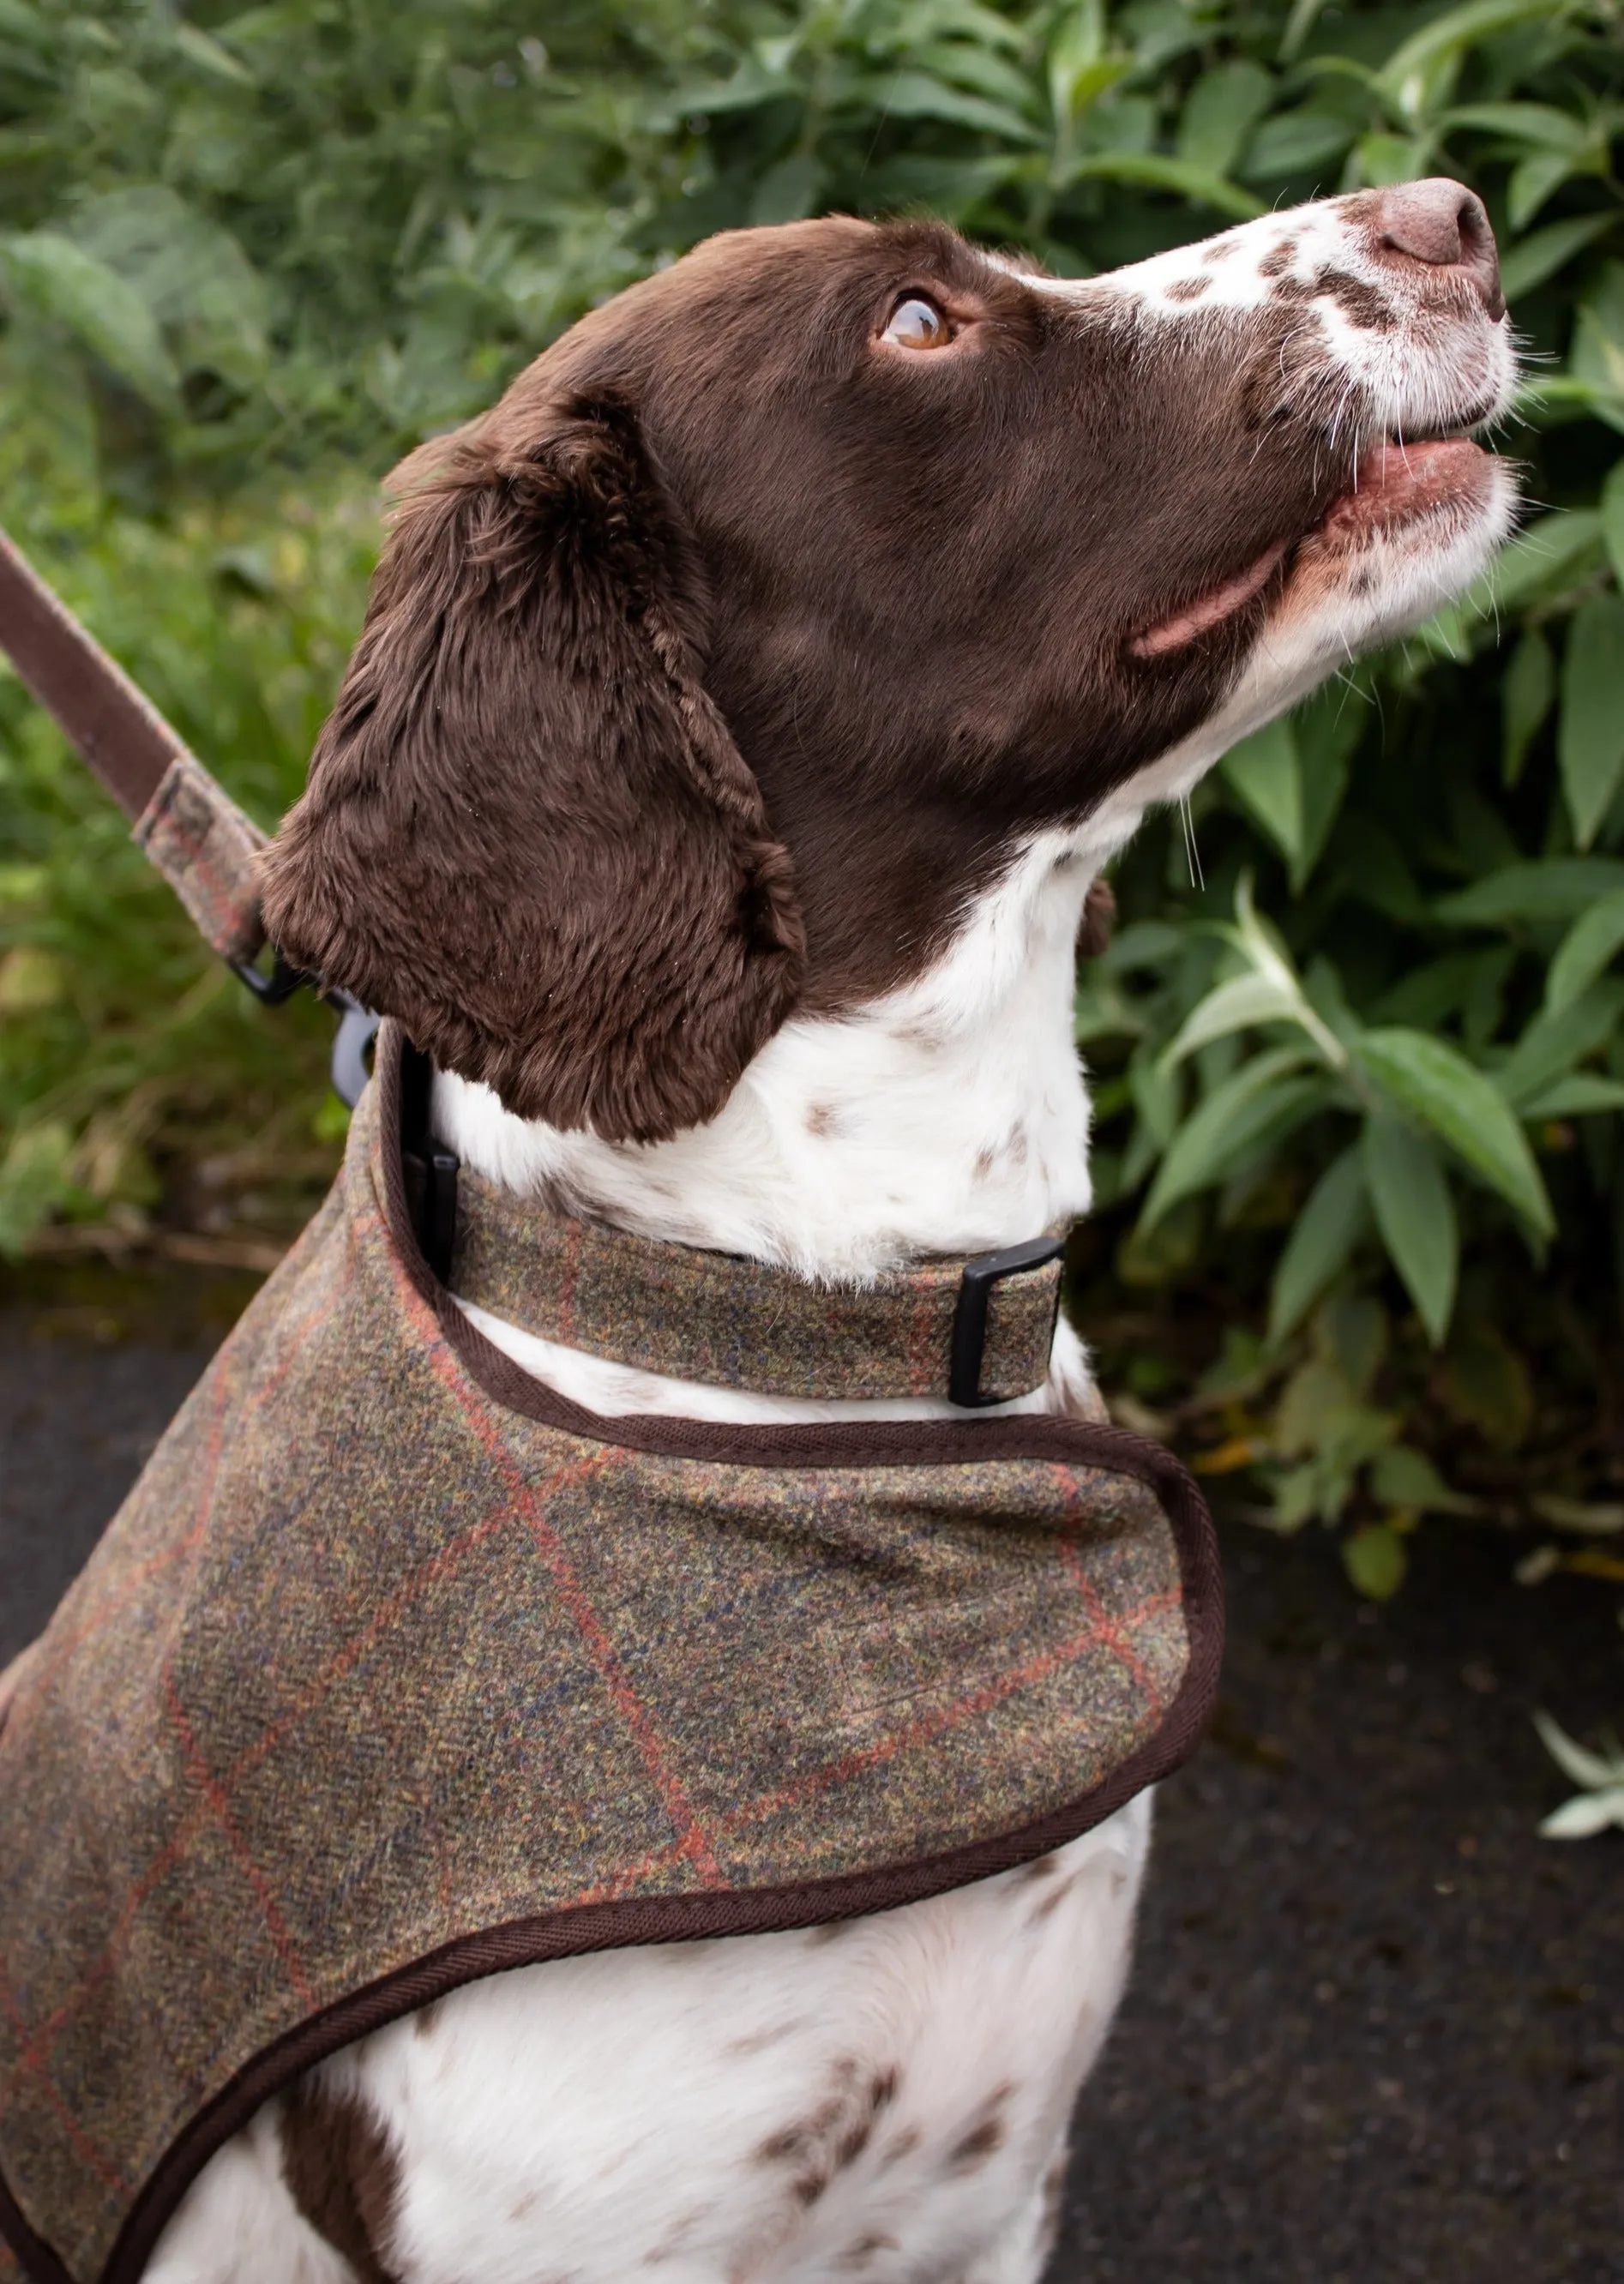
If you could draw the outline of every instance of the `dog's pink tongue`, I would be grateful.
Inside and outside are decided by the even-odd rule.
[[[1346,536],[1397,527],[1476,489],[1487,456],[1469,439],[1456,438],[1403,444],[1386,442],[1361,460],[1353,489],[1335,504],[1321,528],[1329,537]]]

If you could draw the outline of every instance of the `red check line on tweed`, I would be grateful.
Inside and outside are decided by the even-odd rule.
[[[211,1773],[199,1748],[175,1687],[172,1674],[166,1662],[163,1682],[164,1706],[180,1742],[188,1770],[214,1812],[231,1854],[254,1892],[273,1947],[285,1973],[303,2003],[314,2007],[316,1998],[269,1883],[241,1834],[224,1788]]]
[[[451,1573],[467,1554],[494,1532],[520,1519],[512,1508],[503,1507],[473,1523],[424,1563],[374,1611],[372,1620],[317,1674],[301,1697],[271,1723],[216,1782],[228,1803],[233,1787],[259,1764],[292,1725],[305,1716],[333,1683],[357,1662],[380,1636],[427,1590]],[[114,1968],[143,1905],[213,1811],[206,1802],[184,1817],[128,1892],[104,1949],[75,1991],[39,2025],[16,2059],[12,2076],[12,2088],[26,2075],[42,2070],[58,2035]],[[537,1497],[591,1475],[601,1462],[588,1460],[561,1469],[537,1488]],[[200,1496],[200,1511],[213,1484],[210,1474]],[[217,1453],[217,1435],[210,1448]]]
[[[461,1367],[427,1308],[396,1263],[396,1274],[420,1316],[419,1327],[428,1342],[431,1365],[484,1449],[486,1459],[505,1482],[514,1510],[521,1515],[553,1577],[559,1597],[615,1707],[625,1722],[667,1812],[679,1831],[678,1857],[692,1862],[708,1886],[725,1884],[711,1844],[682,1783],[669,1764],[664,1740],[623,1669],[611,1636],[580,1582],[560,1537],[539,1504],[538,1490],[527,1484],[506,1454],[501,1435],[486,1406],[473,1395]],[[605,1472],[620,1454],[607,1446],[592,1472]]]
[[[47,2079],[44,2089],[48,2104],[86,2163],[102,2184],[113,2194],[125,2198],[129,2193],[129,2184],[109,2164],[103,2152],[89,2137],[60,2096],[55,2085]],[[27,2036],[27,2025],[20,2010],[9,1979],[0,1964],[0,2004],[20,2039]],[[10,2095],[16,2092],[21,2065],[13,2072],[6,2102],[0,2104],[0,2117],[9,2106]]]
[[[1100,1631],[1097,1638],[1120,1659],[1149,1698],[1156,1719],[1159,1722],[1165,1705],[1164,1693],[1120,1629],[1142,1624],[1151,1616],[1182,1600],[1181,1594],[1164,1592],[1114,1622],[1084,1567],[1079,1551],[1072,1545],[1063,1549],[1063,1558],[1080,1597]],[[1063,1465],[1056,1463],[1052,1470],[1070,1509],[1080,1496],[1074,1477]]]
[[[820,1764],[793,1783],[744,1803],[717,1820],[710,1829],[718,1840],[864,1774],[989,1709],[1016,1692],[1040,1681],[1102,1643],[1134,1662],[1119,1638],[1121,1628],[1141,1625],[1182,1598],[1176,1592],[1164,1592],[1149,1597],[1112,1622],[1101,1608],[1082,1631],[941,1707],[935,1708],[871,1746]],[[634,1891],[639,1882],[679,1860],[679,1850],[668,1847],[650,1853],[608,1881],[578,1893],[563,1909],[617,1900]]]
[[[296,1703],[266,1727],[218,1781],[217,1789],[229,1801],[231,1788],[265,1756],[286,1730],[318,1703],[333,1681],[353,1667],[378,1638],[423,1592],[453,1572],[464,1556],[493,1533],[515,1521],[514,1511],[505,1507],[475,1523],[423,1565],[375,1612],[373,1619],[315,1678]],[[15,2060],[9,2089],[13,2092],[25,2076],[42,2073],[59,2034],[114,1967],[145,1903],[215,1810],[207,1794],[202,1803],[184,1816],[127,1894],[104,1949],[75,1991],[39,2025]],[[595,1472],[594,1461],[560,1470],[540,1490],[556,1488]],[[87,2155],[93,2146],[63,2113]],[[59,2111],[57,2095],[47,2077],[48,2098]],[[9,2104],[0,2101],[0,2117]]]

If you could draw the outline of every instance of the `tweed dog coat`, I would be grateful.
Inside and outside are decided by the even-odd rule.
[[[23,1669],[0,1741],[0,2277],[130,2284],[200,2164],[275,2089],[333,2049],[473,1977],[573,1952],[813,1923],[907,1902],[1035,1858],[1099,1820],[1187,1755],[1211,1709],[1222,1621],[1210,1522],[1191,1482],[1170,1456],[1112,1428],[1047,1417],[749,1427],[590,1414],[544,1387],[483,1339],[431,1273],[412,1231],[400,1140],[403,1041],[389,1025],[333,1193],[196,1388]],[[816,1292],[775,1271],[619,1237],[472,1190],[456,1284],[578,1344],[697,1378],[819,1393],[942,1388],[943,1270],[899,1272],[867,1297]],[[988,1338],[988,1371],[1042,1377],[1054,1295],[1004,1307]],[[520,1221],[545,1273],[513,1266]]]

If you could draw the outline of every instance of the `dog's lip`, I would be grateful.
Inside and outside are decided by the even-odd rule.
[[[1437,512],[1481,498],[1493,458],[1468,436],[1456,434],[1414,440],[1384,438],[1357,461],[1353,482],[1300,539],[1274,542],[1243,571],[1155,626],[1134,637],[1129,646],[1134,656],[1151,658],[1180,648],[1228,620],[1262,591],[1289,557],[1307,545],[1320,551],[1345,549],[1375,535],[1392,535]]]
[[[1313,535],[1336,545],[1375,533],[1391,534],[1440,510],[1452,507],[1480,496],[1491,456],[1468,437],[1459,434],[1410,441],[1386,439],[1361,458],[1352,487],[1334,502]]]

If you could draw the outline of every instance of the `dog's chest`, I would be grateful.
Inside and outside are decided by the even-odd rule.
[[[329,2092],[358,2098],[386,2127],[399,2157],[395,2207],[380,2248],[405,2284],[531,2276],[543,2247],[547,2274],[610,2284],[645,2265],[672,2280],[747,2277],[774,2284],[842,2273],[955,2277],[1041,2219],[1045,2178],[1057,2167],[1074,2093],[1102,2038],[1121,1987],[1150,1816],[1144,1796],[1102,1826],[1024,1869],[895,1912],[814,1929],[582,1957],[521,1970],[464,1990],[338,2056],[319,2075]]]

